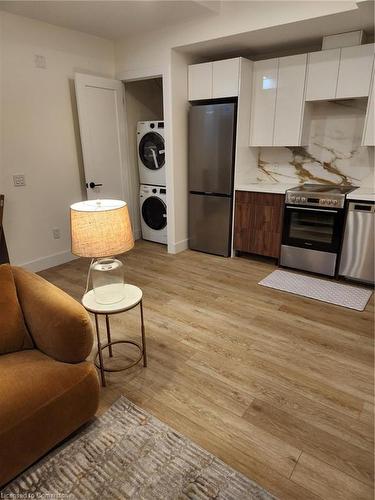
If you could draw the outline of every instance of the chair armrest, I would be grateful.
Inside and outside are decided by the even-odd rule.
[[[37,275],[17,267],[12,267],[19,301],[24,315],[25,322],[36,346],[39,350],[59,361],[71,363],[77,363],[85,360],[91,351],[93,343],[93,333],[91,320],[84,307],[67,294],[52,284]]]

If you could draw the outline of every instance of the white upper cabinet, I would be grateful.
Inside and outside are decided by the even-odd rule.
[[[369,91],[373,64],[374,56],[374,44],[368,44],[342,48],[341,51],[340,65],[337,85],[336,98],[343,98],[364,97],[369,95]]]
[[[301,145],[301,138],[304,104],[304,97],[307,53],[291,56],[261,61],[254,63],[254,74],[250,134],[250,146],[296,146]]]
[[[188,68],[188,91],[189,101],[217,98],[221,98],[238,96],[239,92],[240,58],[236,58],[226,60],[190,65]]]
[[[338,47],[337,49],[333,49],[316,52],[308,54],[308,66],[306,92],[306,101],[322,100],[327,99],[334,99],[336,95],[337,82],[338,78],[340,59],[340,50]]]
[[[363,136],[362,145],[367,146],[375,146],[375,122],[374,124],[375,118],[374,114],[375,100],[374,96],[375,92],[375,73],[373,72],[372,78],[372,82],[370,91],[370,95],[368,101],[367,110],[364,128]]]
[[[191,65],[188,68],[188,93],[190,101],[195,100],[209,99],[212,98],[212,76],[213,70],[212,63],[206,63]]]
[[[250,139],[250,146],[273,146],[273,136],[276,101],[277,78],[278,70],[278,58],[254,62],[253,76],[253,92],[251,110]]]
[[[305,79],[307,60],[307,54],[301,54],[279,58],[278,70],[276,104],[275,114],[273,146],[295,146],[301,144],[302,123],[303,119]]]
[[[355,98],[368,96],[374,57],[374,44],[361,45],[327,50],[310,53],[308,57],[308,66],[306,92],[306,101]]]
[[[212,94],[212,98],[218,98],[238,96],[239,92],[240,59],[237,58],[213,62]]]

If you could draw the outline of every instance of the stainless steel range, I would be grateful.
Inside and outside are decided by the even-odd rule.
[[[293,268],[314,272],[331,276],[335,275],[338,257],[343,233],[345,197],[355,187],[327,185],[305,184],[286,191],[283,231],[280,261],[280,265]]]

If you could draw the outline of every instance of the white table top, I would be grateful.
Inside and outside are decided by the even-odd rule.
[[[91,290],[85,294],[82,298],[82,303],[85,309],[93,313],[102,314],[113,314],[123,312],[133,308],[138,304],[139,304],[142,299],[143,294],[141,289],[133,285],[126,284],[124,285],[125,291],[125,298],[118,302],[110,304],[101,304],[96,301],[94,292],[95,291]]]

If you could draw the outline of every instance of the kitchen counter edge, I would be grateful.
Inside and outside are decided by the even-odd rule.
[[[258,192],[262,193],[285,194],[286,190],[291,188],[296,187],[296,183],[288,185],[282,184],[266,184],[258,183],[260,184],[253,183],[255,184],[244,184],[235,186],[234,190],[237,191]]]
[[[369,188],[357,188],[348,194],[347,197],[348,200],[369,201],[375,202],[375,193],[373,189]]]

